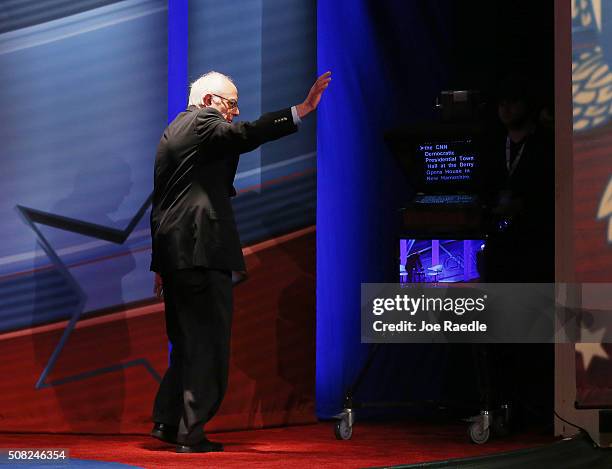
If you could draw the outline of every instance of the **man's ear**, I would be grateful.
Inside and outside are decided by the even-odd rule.
[[[211,105],[212,99],[212,95],[210,94],[205,94],[202,99],[202,102],[205,107],[207,107]]]

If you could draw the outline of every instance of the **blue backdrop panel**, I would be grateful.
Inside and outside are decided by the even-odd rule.
[[[167,0],[86,0],[80,3],[51,0],[17,2],[10,0],[3,7],[0,29],[0,104],[2,155],[0,222],[4,240],[0,248],[0,330],[14,329],[67,318],[77,319],[83,313],[152,297],[148,219],[155,149],[165,124],[186,106],[189,82],[211,68],[232,74],[240,89],[241,118],[255,119],[261,112],[300,103],[315,78],[315,4],[310,0],[243,0],[238,2]],[[313,115],[302,124],[299,133],[243,157],[235,183],[241,195],[234,202],[243,243],[250,243],[315,223],[315,119]]]
[[[3,194],[0,204],[0,225],[3,235],[0,255],[0,331],[72,316],[74,308],[97,309],[151,296],[151,276],[148,270],[150,252],[145,251],[150,244],[145,210],[152,185],[152,160],[160,134],[166,122],[167,100],[167,2],[160,0],[128,0],[119,2],[84,2],[78,10],[54,1],[57,10],[49,9],[43,18],[22,18],[18,10],[10,9],[12,24],[0,37],[0,131],[2,166],[0,177]],[[68,307],[54,307],[63,301]]]
[[[239,90],[240,120],[255,120],[261,113],[291,106],[302,101],[316,77],[315,4],[312,0],[241,0],[237,2],[220,2],[212,0],[194,0],[189,2],[189,82],[193,81],[210,69],[231,75]],[[315,117],[310,115],[301,125],[297,134],[266,145],[241,157],[235,184],[240,195],[233,202],[242,242],[248,244],[315,223],[316,186]]]
[[[53,20],[89,10],[109,4],[116,3],[122,0],[80,0],[76,2],[73,0],[3,0],[0,15],[0,33],[23,28],[30,26],[47,22]]]
[[[344,393],[362,367],[368,348],[360,343],[360,283],[365,282],[397,281],[398,209],[408,191],[399,169],[384,142],[384,131],[408,122],[429,117],[436,96],[443,86],[445,55],[449,35],[445,25],[448,13],[444,1],[378,2],[340,0],[318,3],[317,19],[318,73],[331,69],[333,77],[318,113],[317,254],[317,412],[320,417],[330,417],[340,410]],[[408,398],[402,385],[418,370],[419,379],[413,383],[410,397],[416,398],[425,391],[428,399],[434,398],[439,383],[438,356],[421,347],[389,347],[382,351],[363,388],[370,401],[385,392],[387,397]]]

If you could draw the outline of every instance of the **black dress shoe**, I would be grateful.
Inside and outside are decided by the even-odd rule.
[[[194,445],[183,445],[181,444],[177,445],[176,450],[177,453],[195,453],[218,452],[223,452],[223,444],[218,442],[213,442],[205,438],[198,443]]]
[[[151,432],[150,435],[155,438],[161,441],[172,444],[177,444],[177,437],[178,427],[172,426],[167,424],[159,423],[155,423]]]

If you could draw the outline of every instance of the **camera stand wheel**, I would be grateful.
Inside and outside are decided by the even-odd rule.
[[[348,425],[348,422],[345,418],[336,423],[335,428],[335,435],[336,439],[341,440],[350,440],[352,436],[352,427]]]
[[[340,420],[334,425],[334,431],[336,439],[341,440],[350,440],[352,437],[352,430],[354,418],[354,414],[351,409],[346,409],[338,415],[334,416]]]
[[[468,433],[471,441],[477,444],[482,444],[486,443],[490,439],[491,433],[491,414],[487,411],[482,411],[480,415],[467,419],[471,423],[468,429]]]
[[[481,422],[474,422],[469,427],[469,436],[472,442],[478,444],[484,444],[489,440],[490,436],[490,428],[485,428]]]

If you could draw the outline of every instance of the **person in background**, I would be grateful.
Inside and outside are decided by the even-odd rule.
[[[491,192],[491,223],[481,261],[481,280],[486,283],[553,283],[555,279],[554,236],[555,193],[554,184],[554,136],[549,126],[540,124],[542,104],[529,76],[513,75],[504,79],[499,86],[497,113],[504,132],[491,146],[491,159],[488,170]],[[553,406],[553,348],[551,344],[492,344],[476,346],[481,379],[481,391],[487,407],[512,407],[514,419],[510,426],[516,428],[531,422],[552,424]],[[543,319],[534,317],[533,324]]]

